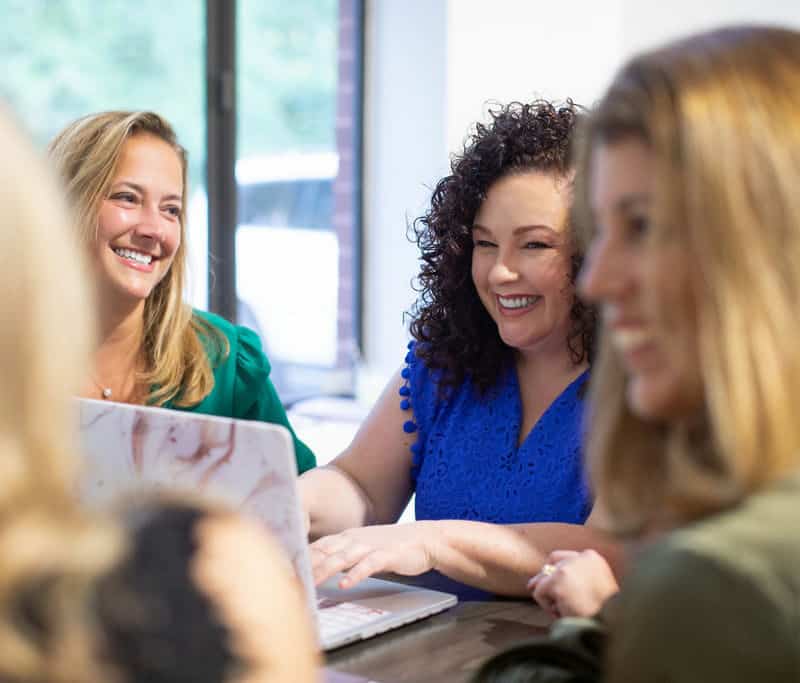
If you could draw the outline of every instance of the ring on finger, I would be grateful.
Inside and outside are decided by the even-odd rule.
[[[545,563],[540,570],[540,574],[544,576],[550,576],[555,573],[556,569],[555,565],[549,563]]]

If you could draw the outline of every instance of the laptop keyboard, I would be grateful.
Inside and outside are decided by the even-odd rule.
[[[389,614],[389,611],[367,607],[353,603],[336,601],[320,597],[317,601],[317,612],[320,635],[323,641],[335,634],[342,633],[347,630],[358,628],[380,619]]]

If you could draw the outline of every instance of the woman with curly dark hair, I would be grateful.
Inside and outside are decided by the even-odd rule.
[[[538,100],[529,104],[513,103],[491,112],[491,123],[480,124],[433,193],[430,210],[414,223],[422,264],[406,365],[390,384],[349,448],[328,467],[305,474],[300,483],[312,537],[325,536],[311,545],[316,577],[321,582],[337,571],[349,570],[341,583],[344,588],[379,570],[415,574],[434,569],[463,582],[498,593],[524,594],[526,582],[554,546],[578,549],[597,547],[613,556],[614,548],[601,533],[584,526],[593,505],[583,475],[581,451],[583,397],[594,340],[594,310],[577,300],[574,281],[582,260],[569,223],[573,173],[569,150],[581,109],[569,100],[561,106]],[[415,491],[417,522],[411,525],[352,528],[395,522]]]

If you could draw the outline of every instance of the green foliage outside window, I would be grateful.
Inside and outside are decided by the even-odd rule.
[[[202,177],[205,145],[205,2],[199,0],[7,0],[0,0],[0,61],[5,75],[0,80],[0,99],[9,105],[36,140],[43,145],[65,124],[81,115],[106,109],[153,109],[167,117],[177,129],[179,137],[190,152],[191,174],[195,182]],[[293,151],[333,150],[336,97],[337,0],[240,0],[238,14],[239,157]]]

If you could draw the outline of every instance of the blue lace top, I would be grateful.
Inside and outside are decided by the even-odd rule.
[[[442,399],[437,394],[437,371],[431,371],[416,355],[411,341],[402,374],[406,381],[400,390],[402,408],[410,413],[403,430],[419,436],[411,448],[413,456],[412,475],[416,490],[416,519],[459,519],[501,523],[546,522],[583,523],[588,516],[592,504],[582,464],[582,436],[583,400],[580,390],[588,378],[588,370],[570,384],[546,410],[521,445],[517,445],[522,416],[522,407],[516,370],[511,366],[497,384],[483,396],[478,395],[469,378]]]

